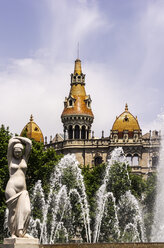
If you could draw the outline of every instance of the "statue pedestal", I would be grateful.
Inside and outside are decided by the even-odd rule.
[[[39,248],[39,240],[35,238],[5,238],[4,240],[3,247],[6,248]]]

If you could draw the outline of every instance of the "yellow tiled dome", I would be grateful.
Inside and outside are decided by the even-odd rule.
[[[33,121],[33,116],[31,115],[30,119],[30,123],[29,121],[28,123],[23,129],[20,135],[21,136],[25,135],[24,134],[29,138],[31,138],[38,142],[44,142],[44,140],[42,132],[38,125]]]
[[[119,117],[116,117],[116,119],[113,125],[112,130],[113,131],[123,132],[124,130],[128,130],[129,132],[133,132],[135,130],[140,131],[140,127],[136,116],[135,118],[128,110],[128,106],[126,103],[125,110]]]

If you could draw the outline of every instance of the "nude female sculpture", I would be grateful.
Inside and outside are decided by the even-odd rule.
[[[26,188],[26,183],[25,176],[27,168],[27,164],[32,145],[32,142],[28,138],[16,136],[16,137],[10,139],[8,146],[8,155],[7,153],[8,161],[9,173],[10,177],[5,190],[6,201],[9,211],[8,224],[12,238],[19,237],[30,238],[30,236],[26,233],[29,222],[30,215],[31,211],[30,206],[30,201],[28,192]]]

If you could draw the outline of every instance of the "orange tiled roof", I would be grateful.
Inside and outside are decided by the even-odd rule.
[[[71,88],[69,96],[70,97],[74,99],[74,103],[72,107],[66,105],[61,116],[72,115],[85,115],[89,116],[94,117],[92,112],[91,108],[88,107],[86,102],[84,101],[89,97],[87,97],[85,89],[85,85],[80,83],[73,83],[75,84],[71,84]],[[79,74],[77,75],[82,75],[81,62],[78,58],[75,62],[74,75]]]
[[[74,96],[75,101],[74,106],[70,108],[71,107],[65,107],[62,114],[62,117],[68,115],[87,115],[93,117],[94,117],[91,109],[89,109],[86,105],[85,101],[83,101],[87,98],[85,96],[81,96],[81,95],[79,96]]]

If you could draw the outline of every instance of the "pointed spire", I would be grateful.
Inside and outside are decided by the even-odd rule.
[[[30,118],[30,122],[34,121],[33,120],[33,115],[31,114]]]
[[[128,104],[126,103],[125,107],[125,111],[128,111]]]
[[[74,75],[77,75],[75,74],[81,75],[82,73],[81,64],[81,60],[80,59],[76,59],[75,64],[74,71]]]

